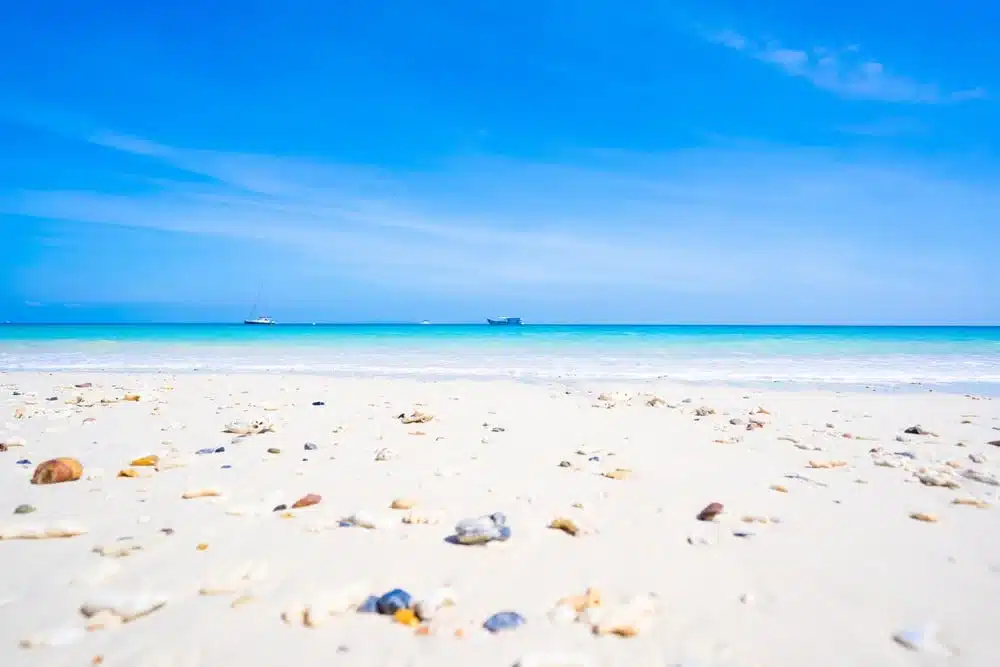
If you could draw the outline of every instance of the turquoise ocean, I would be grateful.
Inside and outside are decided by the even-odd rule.
[[[177,324],[165,325],[0,325],[0,371],[33,371],[300,372],[348,376],[503,377],[542,380],[666,380],[699,383],[909,386],[926,386],[1000,394],[1000,327],[667,326],[645,325],[527,325],[515,327],[422,324],[286,325],[270,326]]]

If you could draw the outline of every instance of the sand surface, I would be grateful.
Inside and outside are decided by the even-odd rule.
[[[69,538],[0,540],[0,665],[257,666],[292,665],[461,666],[652,665],[810,667],[942,665],[996,667],[1000,662],[1000,509],[996,507],[1000,430],[1000,401],[957,395],[753,391],[728,388],[596,384],[589,390],[512,382],[357,380],[306,376],[62,374],[8,374],[0,379],[0,534],[9,538],[47,530],[87,531]],[[419,630],[375,614],[340,611],[361,593],[379,595],[398,586],[420,600],[450,586],[457,602]],[[504,512],[513,537],[480,547],[449,543],[456,521],[495,512]],[[75,457],[85,466],[81,480],[43,486],[29,483],[37,463],[59,456]],[[552,612],[557,601],[598,588],[603,608],[578,619]],[[522,627],[492,636],[481,627],[486,618],[499,611],[516,611],[526,619]],[[275,432],[237,438],[222,431],[229,422],[269,421]],[[435,524],[407,525],[389,503],[403,497]],[[595,636],[588,622],[603,621],[633,627],[635,637]],[[557,516],[573,518],[584,531],[574,537],[546,526]],[[362,510],[374,516],[379,527],[340,526],[340,520]],[[892,637],[903,630],[927,636],[918,651],[903,647]],[[272,511],[311,493],[323,496],[320,504],[288,511]],[[434,416],[427,424],[404,424],[396,417],[417,410]],[[713,522],[695,516],[712,501],[725,506]],[[129,466],[133,458],[158,455],[158,467]],[[87,620],[83,605],[118,608]],[[222,495],[182,500],[185,492],[211,489]],[[652,609],[619,603],[639,595]],[[984,501],[984,507],[952,504],[958,498]],[[918,423],[933,435],[903,434]],[[165,603],[119,626],[122,617]],[[809,463],[843,462],[838,468],[812,468]],[[306,607],[316,627],[302,627]],[[911,513],[927,513],[935,522],[912,519]],[[131,467],[139,477],[117,477]],[[20,504],[36,511],[15,515]]]

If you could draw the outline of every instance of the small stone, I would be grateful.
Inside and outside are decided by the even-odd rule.
[[[131,466],[144,467],[149,467],[156,466],[159,462],[159,457],[155,455],[148,455],[133,460],[130,464]]]
[[[17,506],[14,510],[14,514],[28,514],[36,511],[35,507],[29,504],[22,504]]]
[[[293,503],[292,509],[296,509],[311,506],[321,503],[322,497],[318,494],[311,493],[304,496]]]
[[[496,633],[515,629],[525,623],[525,618],[516,612],[510,611],[503,611],[495,614],[491,616],[484,622],[483,627],[491,633]]]
[[[397,498],[392,501],[391,506],[390,504],[391,509],[400,510],[407,510],[411,509],[417,505],[416,501],[411,499],[403,498]]]
[[[267,453],[274,454],[280,454],[281,452],[282,451],[278,448],[274,447],[267,449]]]
[[[304,444],[304,449],[308,451],[318,450],[318,445],[314,443],[310,442],[308,442]]]
[[[697,520],[702,521],[714,521],[715,518],[724,511],[724,507],[721,503],[713,502],[703,508],[696,516]]]
[[[324,406],[325,404],[325,402],[321,401],[314,401],[313,403],[312,401],[312,406],[317,406],[315,407]]]
[[[785,487],[781,485],[771,485],[770,488],[772,490],[781,493],[788,493],[788,489]]]
[[[386,615],[393,615],[398,611],[404,609],[409,609],[412,603],[412,597],[409,593],[402,589],[394,589],[379,597],[376,604],[376,608],[379,614]]]
[[[417,617],[416,613],[412,610],[407,608],[408,609],[400,609],[392,614],[394,621],[400,624],[414,627],[419,625],[420,621]]]
[[[938,518],[932,514],[920,512],[916,512],[909,514],[910,518],[918,521],[931,523],[938,522]]]
[[[909,427],[904,430],[904,433],[913,435],[932,436],[937,437],[937,434],[923,428],[921,425],[918,424],[913,426]]]
[[[699,417],[703,417],[715,414],[715,409],[707,406],[702,406],[695,410],[694,414]]]
[[[274,512],[287,510],[288,508],[286,504],[280,504],[276,506],[275,506],[272,511]]]

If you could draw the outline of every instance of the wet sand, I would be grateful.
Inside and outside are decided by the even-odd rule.
[[[588,389],[501,381],[352,380],[305,376],[7,373],[0,380],[0,512],[0,631],[0,664],[9,665],[421,665],[592,665],[811,666],[996,665],[1000,639],[992,626],[1000,589],[1000,523],[997,510],[1000,401],[948,394],[744,390],[737,388],[593,383]],[[417,627],[350,609],[360,598],[402,587],[417,600],[438,596],[448,586],[456,602]],[[502,511],[512,537],[478,546],[450,543],[457,521]],[[31,484],[37,464],[56,457],[74,457],[83,464],[82,479],[55,484]],[[590,588],[600,592],[603,610],[586,610],[576,620],[556,603]],[[525,624],[494,636],[482,628],[485,619],[501,610],[519,612]],[[243,437],[223,432],[228,424],[258,420],[274,430]],[[638,633],[632,637],[594,635],[592,624],[612,630],[618,619]],[[574,536],[547,526],[555,517],[571,518],[581,530]],[[714,501],[724,509],[713,521],[697,521],[698,512]],[[80,534],[65,538],[19,539],[48,530]],[[289,509],[307,493],[322,496],[318,505]],[[377,526],[370,530],[342,520],[359,513]],[[433,419],[407,424],[397,417],[420,411]],[[918,643],[914,651],[893,638],[901,631]],[[145,455],[158,457],[154,466],[129,465]],[[415,504],[409,511],[389,508],[401,498]],[[197,490],[219,494],[184,499]]]

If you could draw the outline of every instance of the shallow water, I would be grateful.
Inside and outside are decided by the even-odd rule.
[[[221,372],[301,372],[337,375],[459,377],[514,377],[528,380],[659,379],[684,382],[769,383],[821,385],[973,387],[985,393],[1000,393],[1000,327],[903,327],[528,325],[519,327],[402,324],[396,325],[278,325],[270,327],[232,325],[0,325],[0,370],[214,371]]]

